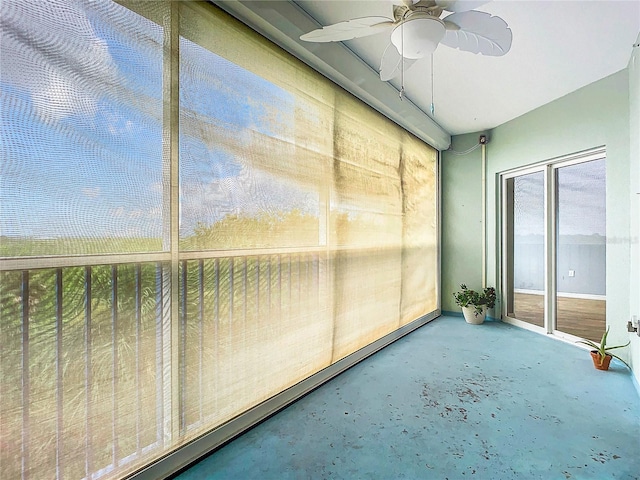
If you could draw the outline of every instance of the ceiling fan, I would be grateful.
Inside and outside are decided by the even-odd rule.
[[[379,70],[381,80],[388,81],[403,72],[417,60],[433,54],[439,43],[459,50],[491,56],[501,56],[509,51],[512,41],[512,33],[506,22],[502,18],[472,9],[489,2],[489,0],[402,0],[402,5],[393,5],[393,18],[374,16],[353,19],[326,26],[302,35],[299,39],[310,42],[335,42],[353,39],[390,31],[390,42],[383,54]],[[440,18],[444,11],[451,13]]]

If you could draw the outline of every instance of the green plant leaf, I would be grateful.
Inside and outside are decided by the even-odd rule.
[[[630,369],[631,369],[630,365],[628,363],[618,356],[614,354],[608,354],[610,355],[614,358],[618,359],[620,361],[626,366]]]
[[[576,343],[581,343],[587,345],[595,350],[599,351],[600,349],[600,347],[595,343],[589,340],[578,340],[580,341],[576,341]]]
[[[604,361],[604,356],[609,355],[621,361],[625,365],[629,368],[632,368],[623,359],[616,355],[610,352],[610,350],[621,348],[623,348],[629,345],[630,341],[626,344],[609,347],[606,344],[610,326],[606,330],[603,334],[601,341],[599,345],[592,341],[587,339],[579,340],[575,342],[584,344],[588,346],[599,353],[600,357],[600,365],[602,365]]]
[[[613,349],[622,348],[623,348],[629,345],[630,343],[629,341],[627,344],[621,345],[610,347],[606,347],[607,352],[608,351]]]

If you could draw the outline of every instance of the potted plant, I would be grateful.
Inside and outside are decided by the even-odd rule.
[[[575,342],[584,344],[592,348],[591,355],[595,368],[599,370],[608,370],[611,359],[614,357],[620,361],[629,368],[631,368],[622,358],[610,352],[610,350],[621,348],[628,346],[630,342],[623,345],[611,346],[607,346],[607,338],[609,330],[609,326],[603,335],[599,345],[592,341],[587,339],[580,340]]]
[[[496,293],[494,287],[486,287],[480,292],[469,289],[464,283],[460,285],[461,290],[453,294],[456,304],[461,307],[466,322],[472,324],[482,324],[485,320],[487,309],[494,307],[496,299]]]

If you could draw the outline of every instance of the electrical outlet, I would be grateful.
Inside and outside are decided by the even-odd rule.
[[[569,270],[568,275],[570,277],[575,277],[575,270]]]

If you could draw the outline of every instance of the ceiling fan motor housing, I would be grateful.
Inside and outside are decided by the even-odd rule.
[[[391,41],[398,51],[400,55],[410,59],[415,59],[422,58],[433,53],[445,34],[445,25],[443,21],[436,17],[427,14],[415,13],[410,17],[394,28],[391,35]]]

